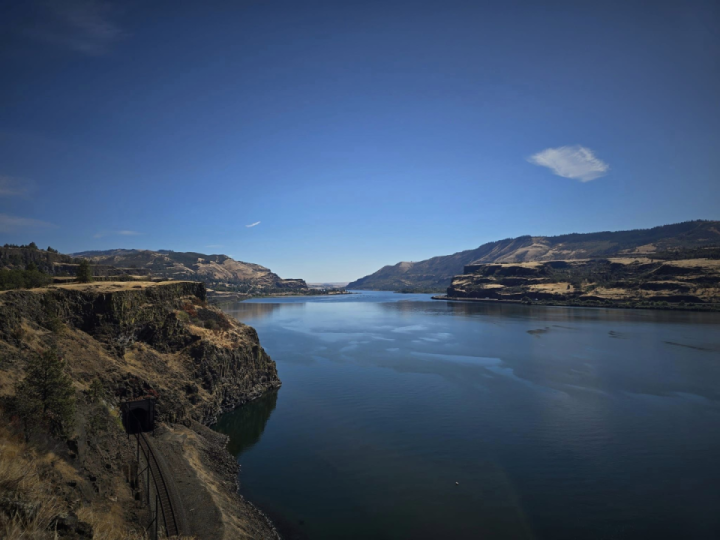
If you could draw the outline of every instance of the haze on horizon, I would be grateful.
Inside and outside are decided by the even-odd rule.
[[[720,219],[720,4],[714,1],[569,3],[438,1],[244,1],[216,3],[212,9],[197,3],[68,0],[58,4],[32,0],[3,7],[0,56],[0,244],[38,242],[66,253],[119,247],[219,253],[265,266],[282,276],[316,282],[350,281],[402,260],[415,261],[472,248],[506,237],[645,228],[692,219]]]

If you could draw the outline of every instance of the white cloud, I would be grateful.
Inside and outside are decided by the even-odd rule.
[[[0,175],[0,197],[21,196],[27,195],[31,188],[31,183],[28,181],[13,177]]]
[[[262,222],[258,221],[251,224],[245,226],[248,228],[254,227],[260,224]]]
[[[559,176],[578,180],[582,182],[587,182],[606,175],[610,168],[608,164],[597,158],[591,149],[578,145],[546,149],[528,158],[528,162],[551,169],[553,173]]]
[[[107,236],[114,236],[118,235],[123,236],[139,236],[144,234],[141,232],[131,230],[127,230],[109,231],[105,230],[97,233],[92,237],[97,238],[101,238]]]
[[[0,232],[7,233],[20,230],[41,228],[48,227],[56,227],[53,224],[39,220],[8,215],[9,214],[0,214]]]

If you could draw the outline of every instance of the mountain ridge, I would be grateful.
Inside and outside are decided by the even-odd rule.
[[[85,251],[72,254],[75,257],[84,258],[99,265],[136,269],[149,272],[156,276],[169,279],[197,279],[205,282],[210,286],[228,286],[252,289],[257,288],[268,290],[273,289],[308,289],[303,279],[284,279],[267,268],[258,264],[238,261],[224,254],[214,254],[210,255],[198,252],[179,252],[167,250],[113,249],[109,250]]]
[[[720,221],[696,220],[644,229],[621,231],[605,231],[590,233],[572,233],[555,236],[535,236],[527,235],[486,243],[477,248],[458,252],[450,255],[433,257],[419,262],[403,262],[385,266],[376,272],[348,284],[349,289],[391,290],[422,289],[442,291],[449,286],[454,276],[462,274],[465,265],[488,263],[512,263],[557,260],[572,260],[614,256],[647,256],[675,249],[697,248],[707,246],[720,245]]]

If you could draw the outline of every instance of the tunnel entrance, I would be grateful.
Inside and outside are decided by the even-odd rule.
[[[128,435],[146,432],[153,432],[155,425],[155,399],[143,399],[135,401],[125,402],[121,404],[122,418],[123,425]]]

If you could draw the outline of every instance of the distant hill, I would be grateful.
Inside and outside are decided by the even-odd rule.
[[[345,288],[348,284],[348,282],[315,282],[306,284],[312,289],[341,289]]]
[[[244,292],[255,292],[259,289],[267,290],[278,289],[307,289],[306,283],[300,279],[284,279],[261,265],[237,261],[225,255],[210,255],[194,252],[176,252],[168,250],[158,250],[117,249],[102,251],[87,251],[73,254],[74,256],[88,259],[97,265],[111,266],[128,271],[136,270],[142,273],[149,273],[155,277],[179,280],[197,280],[205,282],[209,287],[230,288]]]
[[[459,252],[452,255],[434,257],[420,262],[403,262],[390,266],[386,266],[374,273],[348,284],[347,289],[394,290],[413,290],[422,289],[442,291],[449,286],[454,276],[463,273],[464,266],[474,263],[511,263],[539,261],[586,259],[609,257],[655,256],[667,258],[667,254],[679,249],[692,249],[720,245],[720,222],[699,220],[647,229],[613,232],[602,232],[582,234],[576,233],[552,237],[526,236],[487,243],[475,249]]]

